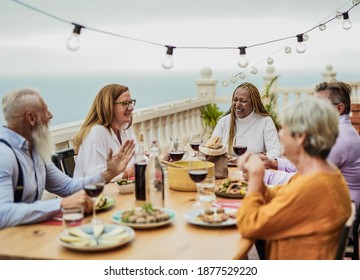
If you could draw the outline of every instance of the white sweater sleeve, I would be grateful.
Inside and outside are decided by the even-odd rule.
[[[277,130],[271,117],[267,117],[266,119],[264,135],[264,140],[266,151],[266,156],[270,159],[274,159],[280,157],[281,153],[281,149]]]

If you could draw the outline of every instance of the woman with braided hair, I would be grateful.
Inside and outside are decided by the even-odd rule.
[[[276,127],[270,115],[266,110],[262,102],[259,91],[253,83],[245,82],[238,86],[235,90],[232,96],[231,107],[219,121],[214,130],[212,136],[218,136],[222,137],[222,144],[228,146],[228,155],[234,154],[232,149],[233,145],[233,140],[236,135],[246,137],[247,141],[247,151],[254,153],[265,153],[268,158],[274,159],[280,155],[280,145]]]

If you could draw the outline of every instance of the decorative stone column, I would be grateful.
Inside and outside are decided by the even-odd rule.
[[[330,82],[331,80],[335,80],[336,78],[337,73],[333,71],[333,66],[331,65],[327,65],[326,67],[326,71],[322,73],[323,79],[326,82]]]
[[[218,81],[213,79],[212,78],[212,72],[211,68],[207,67],[203,67],[200,71],[201,79],[195,80],[196,85],[197,83],[198,93],[198,97],[207,97],[211,96],[213,100],[216,95],[216,88]]]

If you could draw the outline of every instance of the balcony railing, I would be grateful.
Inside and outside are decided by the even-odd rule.
[[[159,105],[136,109],[133,114],[133,128],[136,135],[141,131],[144,135],[144,142],[147,149],[152,138],[157,138],[162,149],[166,148],[169,142],[170,137],[177,138],[181,138],[187,141],[189,136],[192,131],[204,131],[200,109],[209,103],[224,104],[230,104],[231,96],[224,97],[216,95],[216,89],[217,81],[211,78],[211,69],[204,67],[201,71],[201,79],[196,81],[198,88],[197,96]],[[82,121],[74,122],[53,126],[52,131],[53,139],[56,146],[55,149],[59,150],[73,146],[73,138],[81,127]],[[275,82],[271,90],[276,93],[278,97],[278,111],[280,111],[281,107],[291,102],[313,94],[314,89],[313,86],[300,88],[285,88],[277,87]],[[352,88],[352,103],[360,103],[360,81],[358,82],[348,82]],[[333,79],[335,76],[331,68],[327,67],[327,72],[323,74],[325,80]],[[274,71],[270,69],[265,79],[265,83],[274,77]]]

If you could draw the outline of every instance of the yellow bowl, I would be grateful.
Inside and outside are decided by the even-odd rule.
[[[196,191],[196,184],[191,179],[188,173],[189,165],[189,161],[179,161],[174,164],[179,165],[179,167],[167,166],[168,176],[168,184],[170,189],[178,191]],[[196,167],[201,168],[208,167],[208,173],[207,177],[214,177],[214,163],[205,161],[195,161]]]

